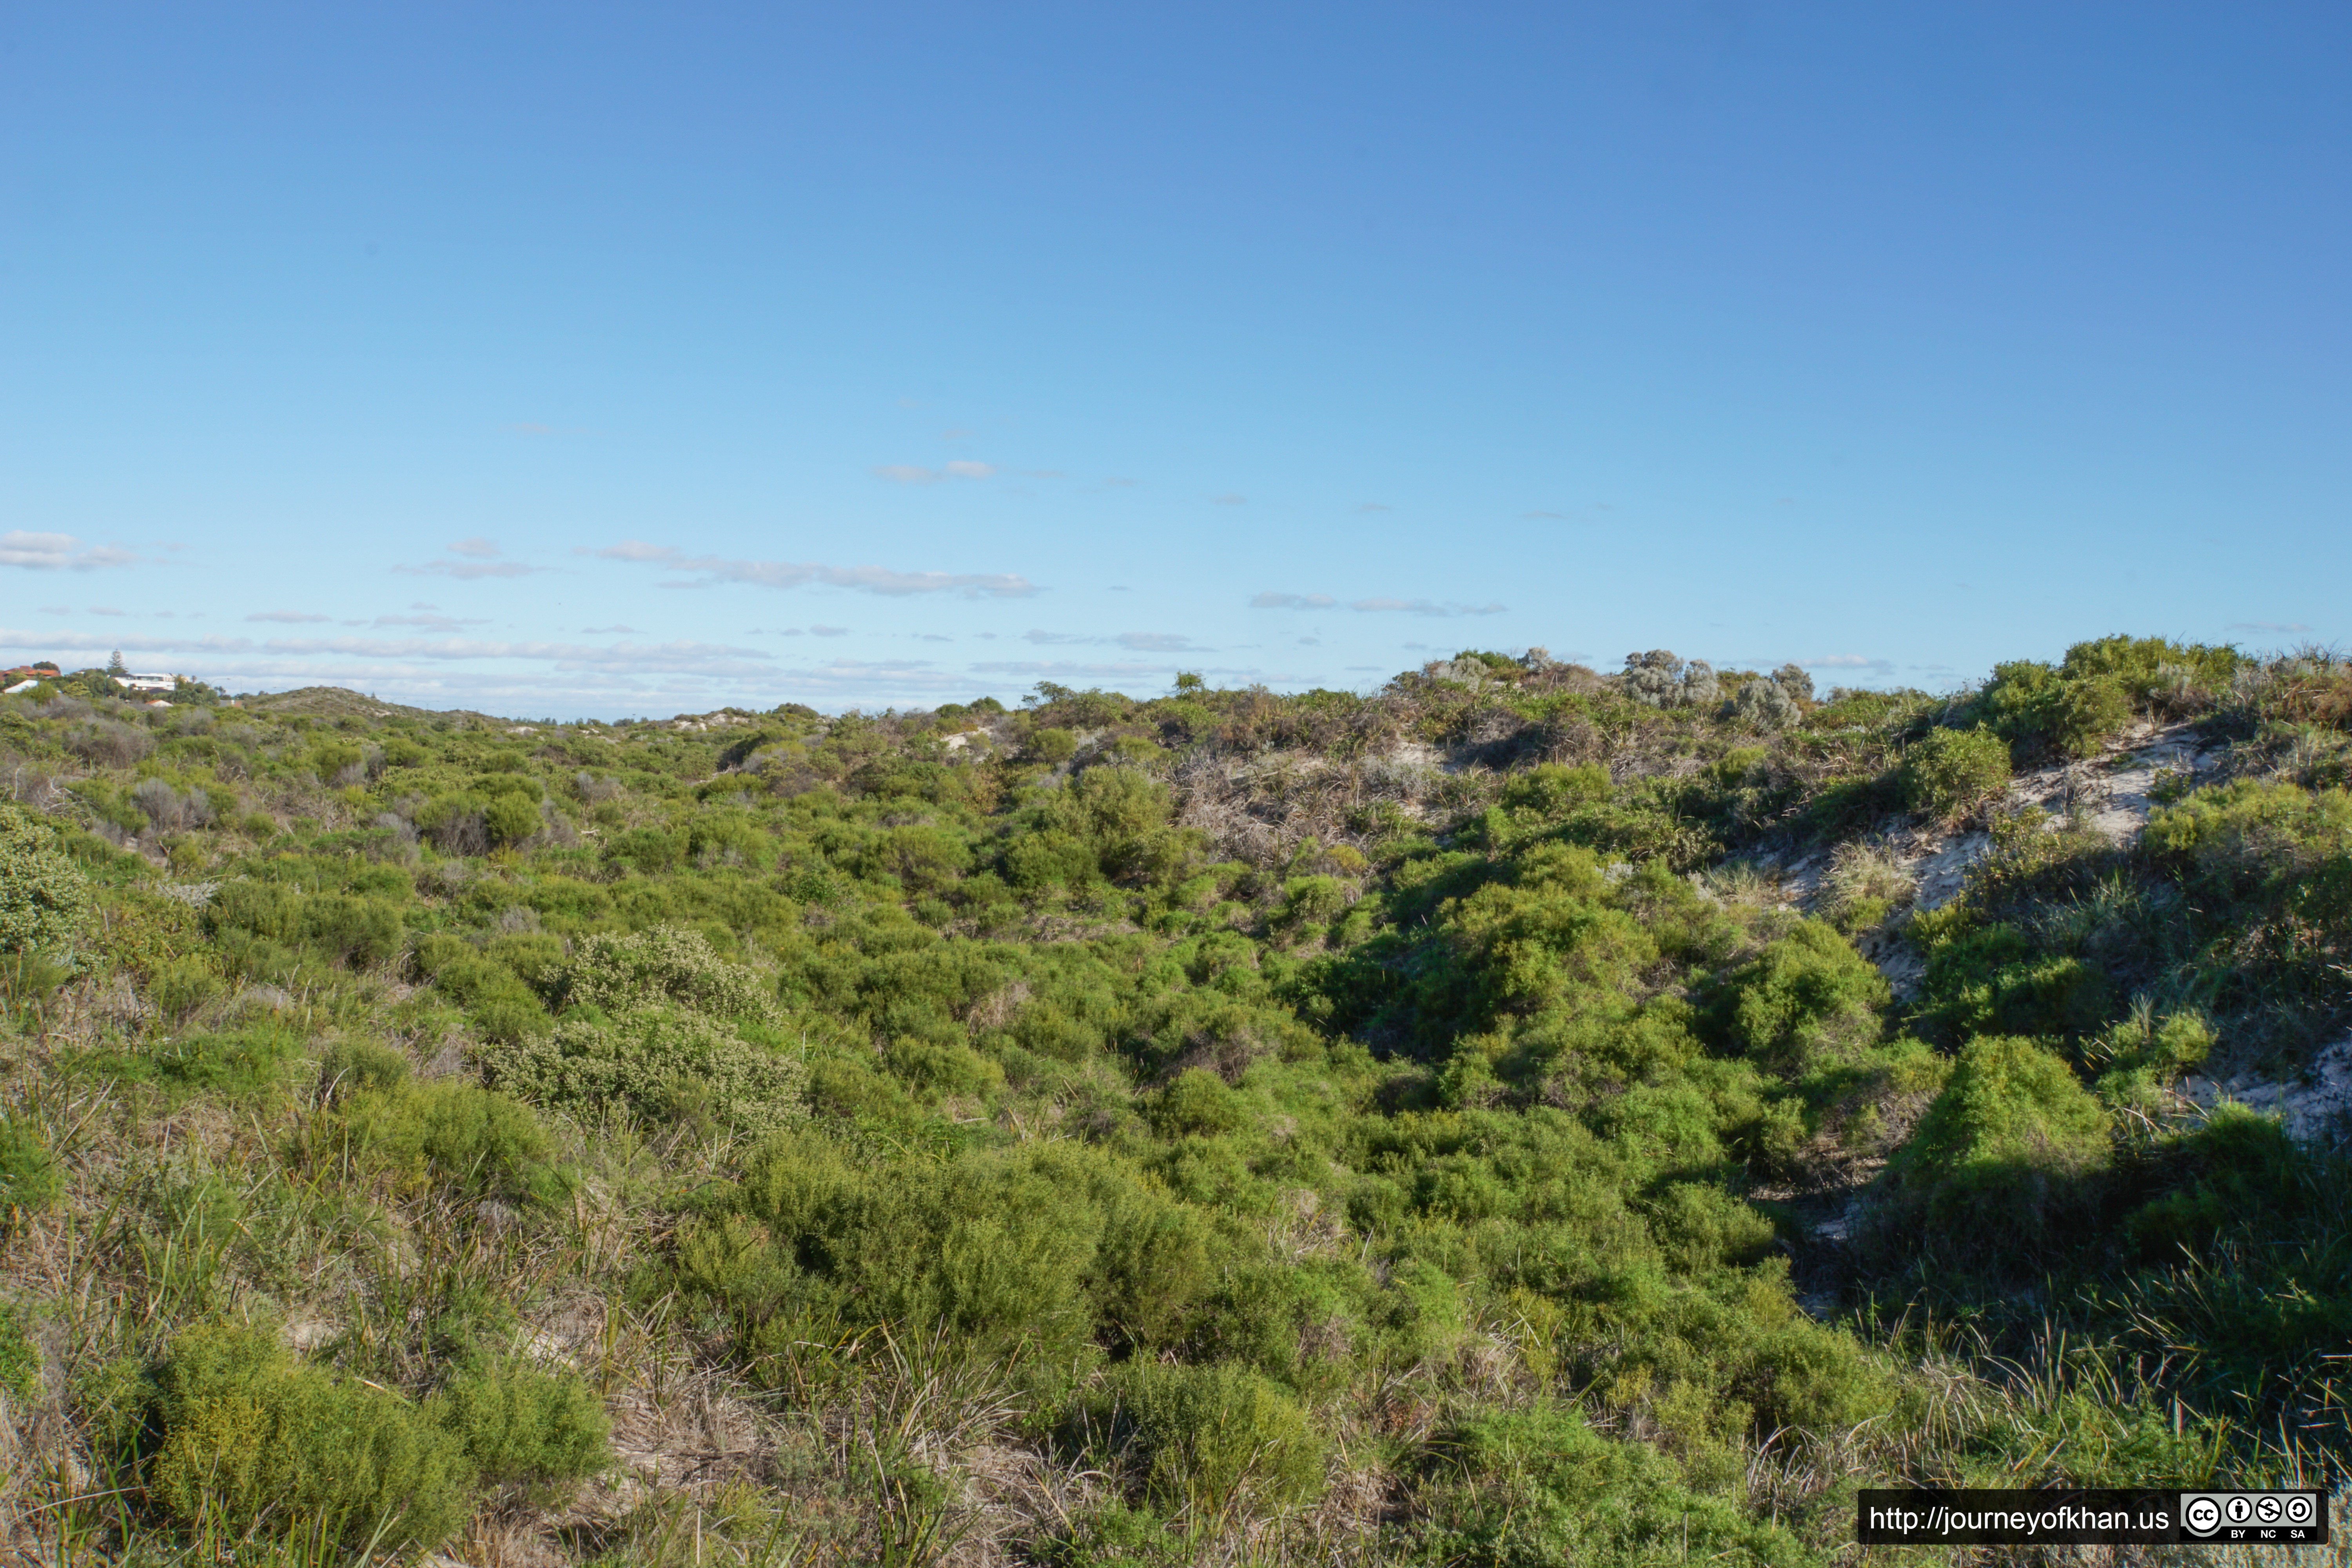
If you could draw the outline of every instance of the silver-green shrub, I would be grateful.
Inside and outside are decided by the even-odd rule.
[[[709,1119],[743,1133],[758,1135],[787,1126],[806,1115],[807,1068],[799,1058],[739,1037],[712,1019],[681,1008],[651,1005],[632,1009],[603,1022],[573,1018],[558,1024],[551,1036],[526,1037],[486,1050],[483,1060],[493,1082],[501,1089],[583,1118],[622,1109],[647,1121]]]
[[[1621,680],[1628,695],[1642,702],[1660,708],[1681,708],[1708,705],[1718,700],[1719,687],[1713,667],[1706,660],[1683,661],[1670,650],[1657,649],[1628,655]]]
[[[717,1018],[775,1025],[781,1015],[765,982],[757,973],[723,960],[698,931],[666,924],[635,933],[593,935],[579,941],[568,979],[568,1001],[614,1014],[640,1007],[674,1004]]]
[[[1733,695],[1734,717],[1746,727],[1765,731],[1776,731],[1785,727],[1799,716],[1798,705],[1793,696],[1774,679],[1759,679],[1744,683]]]

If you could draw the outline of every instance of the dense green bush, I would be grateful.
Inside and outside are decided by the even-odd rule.
[[[152,1503],[184,1530],[231,1543],[251,1539],[321,1540],[331,1547],[434,1547],[459,1528],[469,1508],[469,1467],[461,1442],[420,1408],[388,1393],[295,1361],[267,1331],[224,1323],[195,1327],[180,1334],[154,1375],[149,1417],[160,1438],[146,1477]]]
[[[1963,730],[1936,728],[1906,750],[1902,768],[1905,800],[1915,812],[1941,820],[1965,816],[2005,786],[2010,777],[2010,749],[1996,734],[1982,729]]]
[[[1098,1410],[1108,1399],[1105,1426],[1122,1437],[1153,1501],[1217,1520],[1277,1511],[1305,1503],[1322,1489],[1322,1451],[1297,1404],[1261,1376],[1232,1365],[1190,1367],[1134,1361],[1119,1368],[1092,1403]]]
[[[611,1465],[610,1420],[593,1393],[574,1374],[509,1361],[488,1361],[467,1365],[446,1383],[435,1405],[434,1415],[458,1439],[477,1477],[486,1483],[541,1489],[590,1478]]]
[[[0,953],[61,952],[72,943],[88,914],[89,898],[86,878],[57,844],[55,833],[26,811],[12,803],[0,802]]]
[[[1043,1144],[967,1153],[943,1164],[919,1158],[863,1163],[823,1135],[808,1131],[772,1141],[750,1163],[728,1218],[706,1224],[681,1245],[681,1271],[689,1287],[740,1312],[756,1342],[884,1322],[919,1332],[943,1322],[961,1336],[987,1346],[1066,1347],[1099,1331],[1117,1341],[1156,1343],[1177,1331],[1210,1282],[1208,1238],[1199,1221],[1120,1160],[1083,1145]]]
[[[502,846],[511,846],[522,842],[541,830],[542,820],[538,803],[529,796],[509,793],[492,796],[483,813],[484,825],[493,843]]]
[[[2137,638],[2119,635],[2074,645],[2068,649],[2062,668],[2063,675],[2084,679],[2113,679],[2137,709],[2177,716],[2209,705],[2230,688],[2233,676],[2252,662],[2231,647],[2178,643],[2160,638]]]
[[[1776,1526],[1748,1517],[1733,1498],[1692,1489],[1673,1458],[1642,1446],[1612,1442],[1593,1430],[1577,1407],[1546,1403],[1528,1410],[1483,1415],[1453,1426],[1434,1445],[1420,1489],[1423,1517],[1407,1529],[1412,1561],[1428,1563],[1477,1562],[1503,1568],[1545,1568],[1560,1563],[1625,1568],[1698,1560],[1792,1566],[1813,1560],[1800,1543]]]
[[[2109,1116],[2062,1058],[2027,1039],[1987,1036],[1971,1041],[1959,1052],[1952,1075],[1892,1164],[1896,1189],[1953,1252],[1990,1252],[2048,1240],[2063,1222],[2083,1215],[2094,1203],[2096,1182],[2112,1162]]]
[[[506,963],[458,938],[433,934],[419,941],[414,959],[419,973],[432,980],[437,989],[467,1009],[483,1037],[495,1044],[510,1044],[545,1033],[553,1026],[541,999],[527,981]]]
[[[1718,980],[1706,1015],[1721,1040],[1780,1077],[1798,1078],[1836,1058],[1853,1057],[1876,1039],[1891,994],[1886,980],[1829,926],[1807,921]]]
[[[354,1093],[314,1135],[314,1144],[325,1157],[350,1156],[388,1172],[412,1188],[430,1185],[467,1195],[549,1201],[562,1191],[562,1174],[552,1163],[553,1143],[528,1105],[461,1079],[426,1081],[403,1081]]]
[[[2131,721],[2135,709],[2132,689],[2122,671],[2138,669],[2139,657],[2096,651],[2106,645],[2082,645],[2073,651],[2063,668],[2026,660],[1996,666],[1993,679],[1972,706],[1972,715],[2008,741],[2020,765],[2054,754],[2074,759],[2095,755]]]

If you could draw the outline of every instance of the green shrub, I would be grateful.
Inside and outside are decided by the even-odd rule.
[[[1068,762],[1075,754],[1078,745],[1076,735],[1066,729],[1048,728],[1034,731],[1028,739],[1026,749],[1033,757],[1048,763],[1056,765]]]
[[[1805,921],[1746,963],[1721,974],[1705,1003],[1702,1017],[1716,1037],[1773,1073],[1790,1078],[1802,1076],[1828,1060],[1853,1056],[1876,1040],[1891,992],[1884,976],[1829,925]]]
[[[2101,676],[2065,682],[2051,711],[2050,738],[2066,757],[2080,758],[2094,755],[2131,721],[2132,705],[2122,681],[2113,676]]]
[[[1815,1559],[1779,1526],[1748,1518],[1734,1499],[1692,1489],[1674,1459],[1645,1444],[1611,1440],[1593,1431],[1576,1406],[1540,1403],[1528,1410],[1477,1415],[1443,1432],[1431,1447],[1429,1471],[1421,1489],[1421,1519],[1412,1530],[1414,1562],[1492,1563],[1497,1568],[1544,1568],[1570,1563],[1583,1568],[1650,1568],[1682,1563],[1730,1562],[1762,1568],[1794,1568]]]
[[[482,954],[460,939],[436,935],[425,938],[417,945],[415,960],[419,972],[433,981],[436,987],[468,1010],[485,1039],[509,1045],[546,1032],[552,1025],[539,996],[524,980],[504,963]]]
[[[1290,879],[1285,885],[1283,902],[1269,922],[1277,930],[1296,934],[1328,922],[1345,911],[1348,904],[1347,886],[1335,877],[1318,875]]]
[[[320,1061],[320,1084],[331,1099],[341,1100],[367,1091],[395,1090],[408,1080],[412,1073],[407,1058],[396,1049],[364,1040],[349,1039],[332,1042],[321,1055]]]
[[[330,1157],[344,1151],[387,1170],[410,1186],[435,1185],[469,1196],[551,1201],[562,1188],[562,1175],[552,1166],[552,1142],[530,1108],[505,1095],[457,1079],[404,1083],[355,1094],[314,1132],[315,1144]]]
[[[1213,1072],[1202,1068],[1187,1069],[1160,1092],[1149,1113],[1154,1125],[1164,1136],[1216,1135],[1234,1131],[1244,1122],[1244,1110],[1239,1097]]]
[[[2110,988],[2102,969],[2082,958],[2040,953],[2026,933],[2010,923],[1970,924],[1963,918],[1942,927],[1929,922],[1922,942],[1929,961],[1914,1015],[1915,1027],[1946,1042],[1994,1033],[2060,1037],[2077,1036],[2097,1028],[2110,1012]]]
[[[299,934],[308,944],[332,960],[357,968],[386,962],[400,951],[404,934],[399,910],[378,900],[329,893],[315,895],[302,901]]]
[[[2134,1107],[2153,1115],[2162,1110],[2169,1089],[2181,1073],[2202,1063],[2217,1041],[2202,1015],[2186,1010],[2158,1018],[2152,1007],[2143,1005],[2084,1047],[2085,1065],[2096,1071],[2095,1092],[2109,1107]]]
[[[2237,671],[2253,663],[2229,646],[2176,643],[2161,638],[2113,636],[2071,646],[2061,667],[2063,674],[2076,679],[2110,678],[2119,684],[2135,707],[2179,714],[2204,706],[2227,690]]]
[[[1025,893],[1037,893],[1058,884],[1080,889],[1100,878],[1100,856],[1097,847],[1076,834],[1057,830],[1048,830],[1019,837],[1003,852],[1004,879],[1014,888]]]
[[[281,883],[253,880],[232,881],[217,889],[204,915],[205,929],[216,935],[227,931],[243,932],[280,944],[290,944],[302,940],[302,897],[298,891]]]
[[[1938,819],[1950,819],[1964,816],[2005,786],[2010,777],[2010,749],[1998,735],[1985,729],[1938,729],[1933,730],[1906,751],[1903,766],[1904,795],[1908,807],[1918,814]]]
[[[830,1335],[847,1326],[887,1322],[920,1334],[945,1327],[974,1345],[1062,1354],[1097,1331],[1129,1342],[1159,1342],[1174,1332],[1209,1280],[1207,1240],[1197,1220],[1124,1163],[1100,1150],[1063,1141],[964,1152],[943,1163],[919,1156],[860,1161],[811,1127],[772,1139],[749,1161],[732,1206],[761,1232],[710,1230],[700,1256],[710,1268],[696,1286],[719,1296],[756,1325],[773,1316]]]
[[[519,845],[541,831],[543,824],[539,805],[531,796],[510,793],[494,795],[483,811],[484,823],[493,842],[500,846]]]
[[[87,879],[58,846],[53,830],[14,803],[0,802],[0,953],[56,952],[69,947],[87,917],[89,906]]]
[[[302,1043],[299,1035],[268,1021],[243,1027],[190,1033],[154,1042],[142,1053],[120,1056],[101,1053],[92,1058],[92,1064],[111,1075],[136,1081],[157,1082],[181,1091],[199,1091],[235,1096],[267,1094],[281,1086],[288,1065],[299,1056]]]
[[[1769,1250],[1777,1236],[1770,1219],[1716,1185],[1681,1181],[1669,1184],[1651,1205],[1649,1219],[1663,1252],[1676,1268],[1686,1273],[1702,1273],[1723,1265],[1754,1263]]]
[[[683,837],[656,826],[641,826],[629,828],[607,837],[607,854],[616,861],[631,866],[646,876],[656,876],[676,869],[687,848]]]
[[[364,752],[359,744],[338,741],[323,741],[313,747],[309,759],[310,768],[322,782],[336,783],[338,775],[347,769],[358,767],[363,761]]]
[[[2160,1166],[2175,1189],[2142,1205],[2126,1217],[2126,1229],[2147,1257],[2163,1262],[2203,1253],[2225,1232],[2239,1230],[2259,1235],[2274,1226],[2278,1216],[2307,1209],[2316,1161],[2292,1141],[2278,1120],[2231,1100],[2218,1104],[2204,1123],[2179,1134],[2159,1152]]]
[[[2062,1058],[2025,1038],[1989,1036],[1972,1040],[1960,1051],[1948,1081],[1890,1166],[1898,1188],[1958,1252],[2048,1239],[2062,1220],[2083,1213],[2093,1197],[2090,1186],[2110,1165],[2109,1116]]]
[[[1128,1427],[1131,1460],[1139,1466],[1149,1495],[1166,1508],[1185,1508],[1210,1519],[1225,1519],[1276,1513],[1303,1504],[1318,1493],[1323,1480],[1321,1447],[1298,1406],[1274,1384],[1254,1373],[1232,1365],[1188,1366],[1138,1362],[1126,1363],[1112,1375],[1107,1392],[1115,1407],[1112,1423]]]
[[[612,1462],[609,1419],[597,1398],[577,1375],[515,1362],[487,1362],[466,1366],[443,1387],[436,1411],[444,1425],[457,1436],[481,1481],[495,1485],[517,1484],[535,1489],[584,1479],[604,1470]]]
[[[2039,662],[2022,661],[1996,666],[1993,679],[1974,704],[1975,716],[2011,743],[2012,756],[2022,764],[2053,752],[2076,758],[2093,755],[2130,721],[2134,704],[2122,677],[2098,669],[2099,658],[2074,661],[2070,655],[2070,666],[2064,671]]]
[[[983,1094],[1003,1083],[1003,1068],[960,1042],[906,1036],[892,1039],[883,1057],[893,1074],[933,1096]]]
[[[456,1531],[470,1510],[469,1468],[461,1443],[420,1408],[393,1394],[296,1362],[267,1331],[223,1322],[182,1331],[155,1375],[150,1418],[161,1437],[147,1474],[148,1497],[184,1531],[233,1542],[255,1538],[320,1539],[336,1546],[432,1549]]]
[[[568,962],[562,938],[542,931],[504,934],[491,939],[483,949],[484,956],[508,968],[537,993],[554,994],[561,992]]]
[[[570,1020],[558,1023],[551,1035],[524,1037],[486,1049],[482,1058],[493,1082],[502,1089],[586,1120],[619,1109],[655,1127],[683,1118],[753,1134],[772,1131],[805,1116],[808,1072],[801,1058],[740,1039],[707,1017],[678,1008],[649,1006],[630,1009],[606,1021]]]

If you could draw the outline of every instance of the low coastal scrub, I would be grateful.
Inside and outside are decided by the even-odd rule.
[[[0,802],[0,1376],[16,1543],[58,1558],[351,1561],[441,1551],[468,1563],[1178,1564],[1251,1561],[1626,1564],[1858,1562],[1852,1495],[1863,1484],[2237,1484],[2332,1477],[2352,1452],[2352,1173],[2332,1134],[2233,1102],[2212,1084],[2297,1086],[2352,1023],[2352,682],[2337,660],[2111,637],[1949,696],[1847,689],[1646,651],[1614,671],[1470,649],[1364,692],[1222,690],[1193,676],[1151,701],[1044,683],[1023,702],[827,717],[794,704],[652,723],[531,725],[389,708],[325,690],[149,712],[69,677],[0,703],[12,800]],[[2096,781],[2160,738],[2143,833],[2092,814]]]

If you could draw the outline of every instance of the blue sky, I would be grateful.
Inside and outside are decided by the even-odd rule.
[[[128,658],[248,690],[331,681],[425,705],[601,717],[800,700],[833,710],[1018,694],[1041,679],[1156,693],[1184,668],[1223,682],[1360,687],[1454,648],[1543,647],[1607,667],[1653,646],[1729,664],[1808,663],[1824,683],[1948,685],[2116,629],[2273,647],[2346,638],[2352,564],[2352,7],[2134,5],[66,5],[0,12],[0,659]]]

